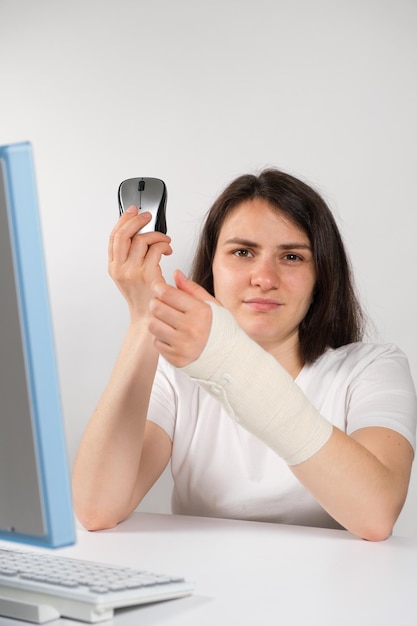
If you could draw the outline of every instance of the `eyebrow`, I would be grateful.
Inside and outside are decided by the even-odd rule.
[[[253,248],[257,249],[261,246],[257,243],[248,239],[240,238],[230,238],[224,242],[224,245],[239,245],[243,247]],[[277,246],[278,249],[283,250],[304,249],[311,250],[311,245],[307,243],[301,242],[287,242],[289,243],[284,243]]]

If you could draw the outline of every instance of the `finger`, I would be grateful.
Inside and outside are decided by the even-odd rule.
[[[198,309],[188,313],[184,313],[166,305],[155,298],[150,305],[152,316],[149,322],[148,329],[154,337],[154,344],[158,351],[173,365],[181,367],[195,360],[203,350],[207,340],[211,323],[211,310],[207,303],[197,302]]]
[[[174,273],[174,278],[177,288],[186,293],[201,301],[205,302],[210,301],[217,302],[215,298],[206,290],[195,282],[186,277],[184,273],[177,269]]]
[[[149,304],[149,310],[152,315],[151,319],[149,321],[148,328],[151,333],[160,340],[168,344],[172,344],[172,331],[177,331],[181,326],[181,318],[184,314],[177,310],[156,299],[152,299]]]
[[[134,228],[139,224],[141,228],[149,222],[152,218],[152,214],[148,211],[140,212],[136,206],[132,205],[119,217],[112,231],[116,232],[122,229],[130,229],[133,233],[135,232]]]
[[[132,247],[137,248],[144,252],[143,256],[152,251],[156,245],[162,245],[162,247],[170,248],[171,237],[159,231],[151,231],[146,233],[136,233],[132,240]]]
[[[141,262],[147,255],[148,251],[152,249],[155,244],[161,244],[160,249],[152,251],[159,264],[161,254],[168,255],[172,253],[170,245],[171,238],[168,236],[158,231],[153,231],[141,234],[137,229],[142,227],[150,220],[142,221],[140,215],[114,232],[111,238],[112,248],[110,259],[120,263],[124,263],[129,255],[134,261]]]
[[[192,309],[195,305],[201,303],[194,298],[194,297],[167,283],[157,280],[152,283],[152,292],[153,298],[158,300],[170,307],[184,313]]]
[[[164,301],[153,297],[149,304],[149,308],[154,320],[158,322],[158,328],[162,325],[167,328],[178,330],[187,330],[187,319],[183,311],[171,305]],[[159,334],[153,331],[157,330],[152,326],[152,332],[157,335]]]
[[[138,209],[132,205],[127,210],[119,219],[110,234],[108,248],[108,257],[110,262],[114,260],[117,254],[118,259],[125,259],[130,248],[131,240],[139,230],[145,226],[153,218],[149,212],[144,212],[138,215]]]
[[[150,268],[155,268],[160,265],[162,256],[167,256],[171,255],[173,251],[171,246],[168,241],[161,241],[150,246],[149,245],[145,251],[141,250],[139,254],[138,252],[139,263],[145,263]],[[135,258],[133,255],[133,262],[135,262]]]

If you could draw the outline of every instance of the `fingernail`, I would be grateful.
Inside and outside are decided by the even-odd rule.
[[[138,210],[137,211],[137,207],[133,206],[129,206],[126,210],[126,213],[132,214],[136,214]]]

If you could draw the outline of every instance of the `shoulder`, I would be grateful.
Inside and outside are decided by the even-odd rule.
[[[370,366],[374,365],[384,367],[395,367],[399,365],[408,370],[408,361],[406,356],[402,350],[393,344],[378,344],[372,343],[358,342],[342,346],[335,349],[329,349],[313,363],[304,368],[307,372],[321,374],[325,374],[328,370],[333,373],[346,371],[351,375],[356,375],[365,370]]]
[[[401,349],[394,344],[389,343],[385,344],[370,343],[364,342],[357,342],[348,344],[335,349],[328,349],[318,360],[322,359],[324,360],[328,359],[343,360],[348,359],[353,360],[370,359],[372,360],[382,355],[397,357],[401,358],[405,356]]]
[[[405,394],[412,398],[416,397],[407,356],[395,344],[378,344],[359,342],[328,350],[312,364],[306,365],[297,377],[296,382],[310,398],[323,398],[330,393],[334,396],[346,396],[360,390],[366,396],[371,389],[376,390],[381,395],[386,392]]]
[[[377,426],[389,428],[403,435],[415,448],[415,440],[417,409],[417,398],[407,358],[397,346],[389,344],[353,343],[336,349],[328,350],[312,364],[303,368],[296,382],[315,406],[331,422],[349,434],[363,427]]]

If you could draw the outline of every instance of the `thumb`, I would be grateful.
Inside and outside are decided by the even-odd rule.
[[[199,300],[204,302],[211,301],[219,304],[219,302],[207,291],[204,288],[188,278],[179,270],[174,271],[174,278],[176,286],[180,290],[185,292]]]

